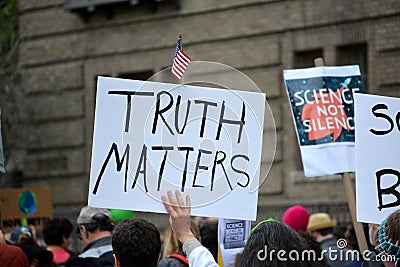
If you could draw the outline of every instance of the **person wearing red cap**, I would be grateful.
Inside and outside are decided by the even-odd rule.
[[[305,232],[307,230],[307,226],[310,215],[307,209],[302,206],[298,205],[290,207],[286,210],[283,216],[282,221],[284,223],[289,226],[293,229],[297,231],[301,231]]]

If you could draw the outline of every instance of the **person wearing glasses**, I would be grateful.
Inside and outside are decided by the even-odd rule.
[[[81,209],[77,222],[78,227],[77,231],[84,245],[85,246],[80,254],[67,263],[66,267],[95,267],[99,266],[106,267],[113,267],[114,265],[112,242],[112,233],[114,226],[110,213],[107,209],[90,207],[86,206]]]

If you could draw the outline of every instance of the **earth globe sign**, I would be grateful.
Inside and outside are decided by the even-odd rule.
[[[18,200],[18,205],[21,212],[26,215],[30,215],[34,213],[36,209],[37,205],[37,199],[35,195],[32,191],[28,190],[26,190],[20,193]]]

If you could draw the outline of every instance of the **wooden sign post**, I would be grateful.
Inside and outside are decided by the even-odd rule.
[[[351,214],[352,220],[356,235],[360,251],[360,253],[362,253],[366,250],[368,250],[368,247],[364,232],[363,227],[361,223],[357,222],[356,211],[356,200],[355,191],[353,185],[353,184],[350,178],[350,174],[347,172],[341,173],[345,194],[348,202],[349,208]],[[323,58],[317,58],[313,61],[316,67],[324,66],[324,62]]]

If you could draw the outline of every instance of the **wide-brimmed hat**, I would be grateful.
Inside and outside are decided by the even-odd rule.
[[[328,228],[332,228],[336,226],[336,220],[332,220],[330,216],[326,213],[315,213],[310,216],[309,219],[307,227],[307,231],[313,231]]]

